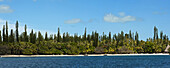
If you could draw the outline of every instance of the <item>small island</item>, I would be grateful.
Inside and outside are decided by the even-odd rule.
[[[151,54],[152,55],[168,55],[168,52],[170,52],[169,43],[170,42],[168,37],[165,33],[164,35],[162,30],[160,33],[160,38],[158,35],[158,28],[154,26],[154,36],[153,38],[149,38],[145,41],[143,40],[139,40],[139,36],[138,32],[133,32],[129,31],[129,33],[124,33],[122,30],[121,33],[115,34],[111,34],[111,32],[107,35],[103,32],[102,36],[96,31],[92,31],[91,35],[86,33],[86,29],[85,27],[84,35],[78,35],[76,32],[74,35],[70,35],[69,32],[65,32],[61,35],[59,27],[58,29],[58,33],[56,34],[51,34],[50,37],[46,31],[45,36],[42,35],[40,31],[35,33],[33,28],[30,34],[27,33],[27,27],[25,24],[25,32],[22,32],[22,34],[19,34],[19,29],[18,31],[19,24],[17,20],[16,23],[16,28],[15,30],[11,29],[10,33],[8,33],[8,23],[7,21],[5,26],[4,24],[2,32],[1,31],[0,32],[0,51],[1,57],[35,57],[40,56],[38,57],[45,56],[101,56],[128,55],[147,55]],[[2,33],[2,36],[1,37],[1,33]]]
[[[170,42],[169,38],[170,34],[170,5],[170,0],[107,0],[0,0],[0,68],[170,68]]]

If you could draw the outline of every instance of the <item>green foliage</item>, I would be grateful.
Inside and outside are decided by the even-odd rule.
[[[18,26],[18,20],[16,23],[16,33],[12,33],[14,32],[12,28],[10,34],[8,38],[8,24],[6,21],[6,28],[5,27],[5,25],[3,25],[3,29],[2,36],[1,35],[1,30],[0,33],[0,54],[13,54],[17,55],[22,54],[26,55],[39,54],[54,54],[58,55],[65,54],[73,54],[71,55],[78,54],[95,54],[97,53],[102,54],[106,53],[104,54],[127,53],[163,53],[166,47],[169,43],[170,42],[168,37],[167,35],[163,35],[163,33],[161,30],[160,37],[159,39],[158,34],[158,30],[155,26],[154,29],[154,36],[152,40],[152,38],[148,38],[147,41],[139,40],[139,36],[137,32],[134,34],[130,29],[129,33],[124,33],[122,30],[121,33],[115,34],[112,36],[111,32],[109,32],[108,37],[103,31],[103,35],[99,37],[99,33],[93,31],[92,34],[87,34],[86,31],[86,27],[85,30],[84,35],[78,35],[76,32],[74,35],[70,35],[67,31],[66,33],[64,32],[61,38],[60,31],[59,27],[58,29],[58,33],[53,35],[52,33],[49,38],[47,32],[46,32],[44,38],[40,31],[39,30],[38,34],[33,32],[33,28],[28,37],[27,32],[27,27],[25,24],[25,31],[23,32],[19,35]],[[2,38],[3,38],[3,43],[2,41],[1,37]],[[5,28],[6,30],[6,32],[5,33]],[[169,51],[170,53],[170,48]]]

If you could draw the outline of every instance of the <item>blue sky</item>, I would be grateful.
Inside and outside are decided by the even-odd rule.
[[[24,27],[23,27],[26,23],[28,27],[28,31],[32,30],[30,29],[35,29],[35,31],[39,31],[53,33],[57,33],[57,29],[59,26],[61,30],[61,33],[65,32],[69,32],[71,35],[75,33],[82,35],[84,32],[85,26],[87,29],[87,33],[91,33],[92,31],[96,31],[100,33],[101,36],[104,31],[107,35],[110,31],[113,34],[123,31],[127,34],[131,29],[133,33],[134,32],[138,31],[140,39],[145,40],[149,37],[153,37],[153,30],[154,26],[158,26],[159,32],[162,31],[169,36],[170,34],[170,28],[169,30],[170,22],[170,5],[169,7],[170,1],[168,0],[0,0],[0,29],[2,29],[2,26],[6,20],[9,22],[10,29],[15,27],[15,21],[18,20],[20,24],[20,32],[22,32]]]

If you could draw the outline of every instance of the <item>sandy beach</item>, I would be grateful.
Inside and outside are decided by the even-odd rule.
[[[143,54],[94,54],[80,55],[0,55],[0,57],[65,57],[69,56],[67,57],[72,56],[136,56],[149,55],[147,56],[152,55],[169,55],[169,53],[156,53],[148,54],[150,53],[147,53]]]

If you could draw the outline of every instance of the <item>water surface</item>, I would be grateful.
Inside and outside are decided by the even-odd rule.
[[[85,56],[83,57],[38,57],[20,58],[0,58],[0,68],[170,68],[170,56],[105,56],[91,57]]]

